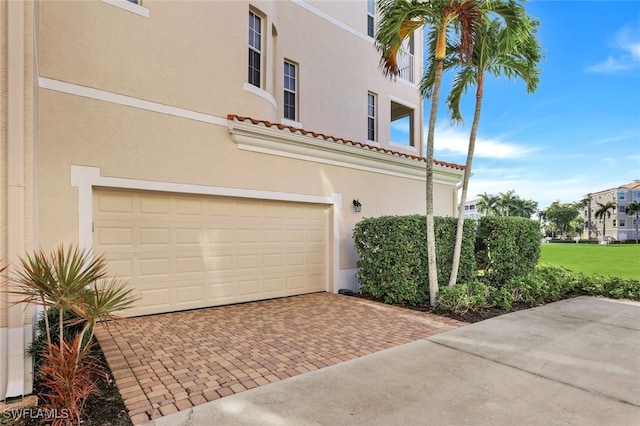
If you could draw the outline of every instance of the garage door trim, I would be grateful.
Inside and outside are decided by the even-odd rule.
[[[78,244],[81,249],[91,250],[93,246],[93,188],[97,187],[193,194],[204,195],[224,196],[265,200],[296,202],[329,205],[329,213],[327,217],[327,234],[326,271],[326,291],[333,291],[338,278],[339,246],[339,211],[342,206],[342,194],[333,192],[330,196],[319,196],[281,192],[187,184],[102,176],[100,168],[87,166],[71,165],[71,186],[78,188]]]

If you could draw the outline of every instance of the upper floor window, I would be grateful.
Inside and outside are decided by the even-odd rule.
[[[252,11],[249,11],[249,30],[248,63],[248,83],[261,88],[262,52],[262,18]]]
[[[367,3],[367,35],[371,37],[374,37],[375,29],[375,0],[368,0]]]
[[[296,113],[297,75],[297,66],[289,61],[284,61],[284,118],[296,121]]]
[[[619,200],[625,200],[625,192],[619,192]]]
[[[372,93],[368,93],[367,99],[367,140],[372,141],[376,141],[376,95]]]
[[[409,146],[415,146],[414,141],[414,111],[411,107],[392,101],[391,102],[391,115],[390,119],[391,123],[391,133],[390,138],[391,142]]]
[[[415,56],[414,37],[412,33],[403,43],[399,53],[398,54],[397,58],[399,70],[400,72],[399,77],[414,84],[415,66]]]
[[[626,222],[625,219],[620,219],[619,224],[620,227],[624,227],[626,226]]]

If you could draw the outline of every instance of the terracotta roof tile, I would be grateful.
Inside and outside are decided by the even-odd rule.
[[[640,188],[640,180],[634,180],[634,181],[628,184],[623,185],[618,188],[632,189],[636,189]]]
[[[249,117],[241,116],[234,114],[228,114],[227,119],[240,122],[250,121],[253,125],[263,125],[267,127],[275,127],[281,130],[287,130],[292,133],[297,133],[308,136],[325,140],[329,142],[340,143],[345,145],[358,147],[363,149],[375,151],[395,156],[411,159],[417,161],[426,162],[426,158],[421,156],[413,155],[367,144],[360,142],[306,130],[304,129],[264,120],[260,120]],[[464,170],[464,166],[454,163],[450,163],[438,160],[434,160],[434,164],[460,170]]]

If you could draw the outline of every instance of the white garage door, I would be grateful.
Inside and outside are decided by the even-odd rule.
[[[127,279],[140,298],[136,307],[123,313],[128,316],[166,312],[295,295],[325,290],[327,224],[327,206],[323,205],[226,197],[110,189],[95,189],[94,194],[94,249],[106,255],[111,273]]]

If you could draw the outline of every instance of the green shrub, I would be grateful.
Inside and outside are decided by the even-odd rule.
[[[617,299],[624,298],[634,300],[640,300],[640,280],[630,279],[626,279],[615,277],[605,277],[595,274],[591,275],[577,274],[576,279],[579,289],[587,294],[595,296],[602,296]]]
[[[562,299],[568,294],[574,293],[578,287],[578,282],[573,274],[563,268],[555,266],[537,266],[536,269],[525,276],[517,277],[509,281],[505,287],[512,293],[516,302],[524,302],[533,306]]]
[[[375,297],[384,299],[388,303],[395,303],[403,301],[414,302],[421,302],[427,299],[429,293],[428,282],[426,236],[426,222],[424,216],[412,215],[408,216],[386,216],[365,219],[357,223],[353,235],[356,249],[359,254],[357,277],[362,291]],[[450,277],[457,220],[453,218],[435,217],[434,222],[436,241],[437,267],[439,276],[439,284],[445,287]],[[466,220],[464,228],[462,252],[458,277],[460,281],[472,280],[475,275],[474,244],[474,221]]]
[[[511,310],[514,302],[514,293],[504,286],[498,289],[494,287],[489,287],[489,301],[492,306],[496,306],[500,309],[507,311]]]
[[[468,283],[461,283],[451,287],[444,287],[440,290],[439,299],[439,308],[448,310],[459,314],[463,314],[470,310],[474,311],[489,306],[490,289],[483,281],[475,280]]]
[[[533,271],[538,262],[540,255],[541,236],[538,222],[528,219],[517,217],[486,216],[480,219],[478,226],[478,243],[476,255],[479,269],[483,270],[485,279],[492,285],[498,288],[513,279],[525,276]]]

